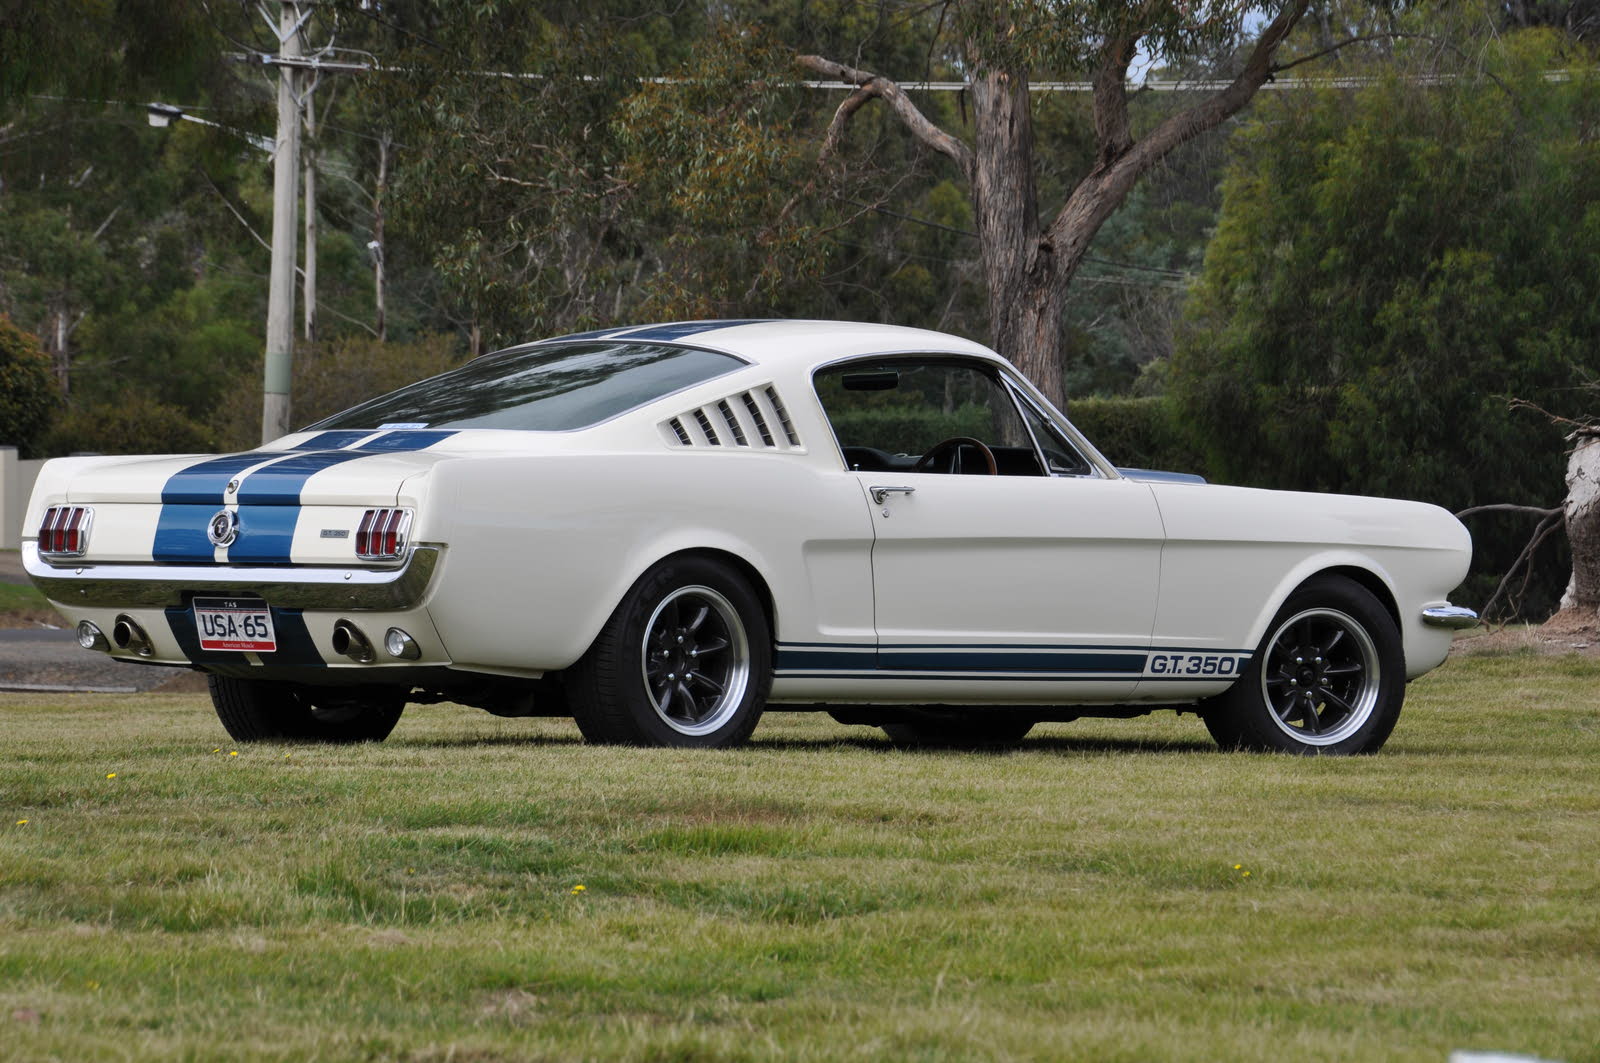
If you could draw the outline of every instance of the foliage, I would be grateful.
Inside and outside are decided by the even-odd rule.
[[[770,713],[748,748],[711,753],[583,746],[569,721],[501,718],[454,706],[412,706],[384,746],[232,745],[202,695],[8,695],[0,704],[0,847],[8,1055],[21,1059],[229,1059],[807,1061],[860,1057],[900,1060],[1444,1060],[1453,1050],[1509,1046],[1528,1056],[1593,1063],[1600,1027],[1594,996],[1596,761],[1600,756],[1600,665],[1580,658],[1460,660],[1412,684],[1395,736],[1377,758],[1345,759],[1219,755],[1193,715],[1047,725],[1005,754],[896,751],[878,733],[808,714]]]
[[[210,430],[190,417],[180,408],[135,392],[117,401],[76,402],[59,418],[45,440],[43,449],[56,456],[80,452],[107,454],[140,454],[195,453],[213,451],[217,444]]]
[[[1206,474],[1205,458],[1174,420],[1172,405],[1162,397],[1107,397],[1078,399],[1072,402],[1069,413],[1071,421],[1108,460],[1120,467]]]
[[[1600,145],[1589,132],[1600,122],[1600,83],[1583,73],[1566,83],[1547,83],[1541,73],[1570,61],[1558,40],[1530,31],[1489,50],[1487,71],[1421,93],[1394,77],[1366,90],[1277,96],[1246,126],[1224,185],[1224,208],[1169,376],[1171,389],[1211,468],[1225,479],[1275,486],[1419,497],[1456,509],[1494,501],[1549,505],[1563,496],[1561,435],[1540,416],[1507,410],[1509,396],[1527,397],[1560,412],[1574,399],[1570,387],[1600,367],[1600,306],[1587,283],[1600,263]],[[1504,570],[1521,542],[1480,542],[1479,569]]]
[[[51,370],[51,363],[35,337],[19,328],[5,314],[0,314],[0,445],[15,445],[22,457],[34,457],[39,448],[38,443],[54,419],[60,406],[60,394]]]
[[[409,341],[384,343],[368,336],[352,335],[298,347],[292,366],[292,422],[297,429],[411,382],[441,373],[460,363],[463,354],[459,338],[448,334],[422,334]],[[210,424],[221,446],[230,450],[248,450],[260,441],[261,395],[261,365],[259,355],[253,364],[241,370],[212,413]]]

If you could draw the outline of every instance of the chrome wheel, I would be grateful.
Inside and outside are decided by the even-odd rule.
[[[1261,693],[1277,727],[1296,742],[1319,747],[1336,745],[1364,727],[1378,704],[1382,677],[1378,649],[1363,624],[1340,610],[1324,607],[1302,610],[1281,623],[1268,640],[1266,657],[1260,670]]]
[[[739,710],[750,680],[750,642],[738,610],[722,593],[701,584],[673,589],[657,606],[645,625],[641,657],[645,690],[657,715],[667,726],[684,735],[701,736],[718,730]]]

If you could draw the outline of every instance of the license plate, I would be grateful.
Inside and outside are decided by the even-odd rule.
[[[198,599],[193,600],[193,611],[199,636],[200,648],[209,651],[274,652],[277,648],[270,610],[264,600]]]

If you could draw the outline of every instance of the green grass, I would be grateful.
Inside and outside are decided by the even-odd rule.
[[[908,753],[828,720],[773,714],[747,749],[717,754],[587,748],[568,722],[505,720],[449,706],[412,709],[386,745],[348,748],[226,745],[203,697],[6,696],[0,714],[0,1059],[807,1060],[1444,1060],[1451,1049],[1503,1049],[1576,1063],[1600,1058],[1600,665],[1567,657],[1460,660],[1417,683],[1390,747],[1378,757],[1324,761],[1215,753],[1194,717],[1045,726],[1012,753]]]
[[[0,615],[21,613],[29,615],[48,613],[55,614],[42,594],[32,586],[0,582]]]

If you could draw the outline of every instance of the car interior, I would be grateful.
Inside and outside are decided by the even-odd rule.
[[[1090,475],[1093,468],[1048,419],[986,363],[952,358],[922,359],[895,358],[828,367],[815,374],[815,388],[835,433],[847,466],[854,471],[1015,476]]]

